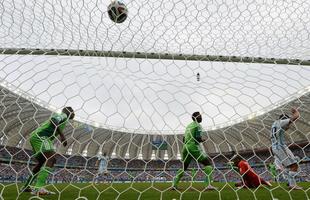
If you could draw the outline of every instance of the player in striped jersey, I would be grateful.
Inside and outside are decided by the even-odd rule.
[[[98,167],[99,167],[98,170],[97,177],[96,175],[95,182],[97,181],[98,183],[99,176],[102,174],[107,175],[108,173],[107,167],[108,165],[108,160],[106,154],[107,153],[103,153],[103,155],[99,155],[97,156],[97,160],[95,166]]]
[[[298,165],[294,155],[288,147],[285,142],[285,131],[289,129],[291,124],[297,120],[300,116],[299,112],[296,108],[292,108],[291,113],[292,111],[292,116],[289,116],[285,114],[281,114],[278,120],[277,120],[272,124],[271,131],[271,137],[272,151],[274,155],[275,159],[278,159],[288,172],[288,180],[289,188],[292,189],[297,190],[301,190],[302,188],[298,186],[297,186],[295,178],[298,172]]]
[[[103,153],[103,155],[98,155],[97,159],[98,157],[98,159],[96,163],[96,166],[99,166],[98,172],[99,174],[106,173],[107,173],[107,169],[108,163],[106,153]]]

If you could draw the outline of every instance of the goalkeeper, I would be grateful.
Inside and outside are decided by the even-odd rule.
[[[236,183],[235,186],[237,186],[239,188],[256,188],[260,186],[261,184],[266,185],[270,187],[273,186],[267,181],[266,181],[259,176],[252,168],[247,161],[241,158],[241,156],[237,155],[231,158],[232,162],[233,162],[235,167],[238,167],[240,175],[242,176],[242,182]]]
[[[192,114],[192,118],[193,122],[188,125],[185,132],[184,143],[182,154],[183,169],[178,170],[173,182],[173,188],[171,189],[177,189],[178,184],[180,180],[184,174],[184,171],[187,170],[190,163],[192,159],[194,159],[200,163],[201,163],[206,167],[202,170],[205,172],[206,176],[205,181],[206,189],[213,189],[211,190],[217,189],[211,185],[213,168],[208,158],[202,151],[199,145],[199,143],[203,142],[205,141],[201,138],[202,128],[200,124],[202,120],[201,114],[198,112],[196,112]]]
[[[55,114],[48,120],[44,122],[41,126],[31,133],[30,139],[30,143],[34,152],[34,156],[38,162],[36,166],[33,168],[32,173],[21,190],[23,192],[31,192],[30,186],[33,181],[37,178],[34,188],[31,193],[34,195],[48,195],[54,193],[49,191],[44,188],[48,175],[52,173],[52,169],[56,161],[55,154],[56,156],[55,150],[53,146],[53,142],[55,138],[59,136],[61,141],[64,146],[67,146],[67,142],[63,133],[66,124],[69,119],[73,119],[75,115],[73,109],[70,107],[64,107],[61,114]]]

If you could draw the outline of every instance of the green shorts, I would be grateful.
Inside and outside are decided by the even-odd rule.
[[[184,145],[182,153],[182,161],[187,164],[191,162],[192,158],[193,159],[196,161],[201,162],[199,163],[206,161],[204,160],[208,160],[208,157],[204,154],[199,145],[195,144],[188,144]]]
[[[40,136],[33,135],[30,139],[30,143],[32,147],[34,154],[35,158],[36,157],[39,155],[44,153],[45,152],[55,152],[54,146],[52,140],[51,140],[47,137],[38,137]]]

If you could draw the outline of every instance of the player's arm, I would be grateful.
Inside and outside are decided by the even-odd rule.
[[[197,126],[194,130],[195,140],[200,143],[205,141],[203,138],[202,140],[201,131]]]
[[[228,169],[231,169],[238,172],[238,167],[234,166],[234,163],[233,162],[229,162],[227,163],[226,164]]]
[[[300,117],[300,113],[299,112],[296,108],[292,108],[291,112],[292,114],[290,118],[282,120],[280,120],[280,124],[281,128],[283,128],[289,126],[294,122]]]
[[[67,141],[63,133],[63,132],[58,129],[59,130],[57,130],[59,134],[60,140],[64,147],[68,146],[67,145]]]
[[[59,126],[68,119],[67,118],[67,117],[63,115],[55,115],[57,116],[53,116],[51,119],[52,124],[56,127],[56,131],[58,134],[60,138],[61,143],[65,146],[67,146],[67,142],[63,132],[61,131],[63,130],[60,130]]]
[[[300,116],[300,115],[299,111],[295,108],[292,108],[291,113],[292,111],[292,116],[290,118],[290,123],[292,123],[297,120]]]
[[[98,167],[99,165],[99,159],[97,159],[95,165],[95,167]]]
[[[247,163],[243,162],[239,164],[239,171],[241,175],[245,174],[249,169],[249,167]]]

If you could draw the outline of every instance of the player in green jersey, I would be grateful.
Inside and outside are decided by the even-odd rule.
[[[276,166],[274,163],[269,163],[268,166],[269,171],[271,174],[275,182],[278,182],[277,178],[278,176]]]
[[[36,166],[33,168],[32,173],[21,190],[25,192],[31,192],[30,184],[37,178],[34,188],[35,189],[31,191],[33,195],[42,195],[53,194],[44,188],[48,175],[52,173],[52,169],[56,161],[55,157],[56,153],[53,144],[55,139],[59,136],[61,142],[63,146],[67,146],[67,142],[65,137],[63,131],[69,119],[73,119],[75,115],[73,109],[70,107],[64,107],[61,114],[53,114],[50,119],[44,122],[41,126],[31,133],[30,139],[30,143],[33,150],[34,156],[38,162]]]
[[[202,151],[199,145],[199,143],[206,141],[202,138],[201,134],[203,130],[200,124],[202,120],[201,114],[198,112],[196,112],[192,114],[192,118],[193,122],[188,125],[185,132],[184,139],[184,144],[182,152],[182,156],[183,168],[178,170],[173,182],[173,190],[177,189],[177,186],[180,180],[184,174],[184,172],[188,167],[192,159],[193,160],[194,159],[200,163],[201,163],[206,167],[202,170],[204,171],[206,175],[205,182],[207,189],[217,189],[211,185],[212,179],[213,168],[211,164],[211,162],[208,158]]]

